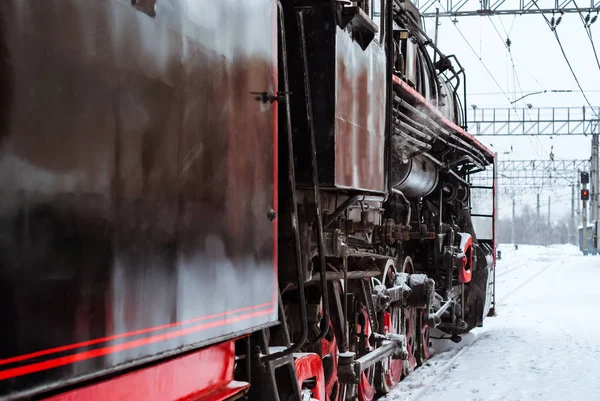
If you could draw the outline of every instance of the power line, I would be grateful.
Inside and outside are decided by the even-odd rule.
[[[458,0],[446,0],[447,10],[437,13],[432,11],[435,0],[422,1],[414,1],[420,10],[422,18],[441,17],[449,17],[453,18],[471,16],[494,15],[518,15],[548,13],[573,13],[578,11],[574,7],[570,6],[570,1],[564,1],[542,2],[548,7],[544,9],[531,7],[531,3],[539,2],[539,0],[514,2],[516,1],[499,1],[479,0],[479,7],[475,6],[478,3],[474,1]],[[598,5],[598,0],[591,0],[588,7],[584,7],[584,11],[593,12],[597,11]]]
[[[593,39],[590,27],[591,26],[587,25],[586,28],[587,33],[591,44],[596,61],[597,64],[600,70],[600,63]]]
[[[482,58],[472,46],[460,29],[457,25],[458,20],[453,20],[453,25],[459,34],[473,53],[480,62],[487,73],[501,92],[507,99],[510,104],[510,97],[506,93],[498,82],[495,77],[488,68]],[[439,0],[438,1],[439,4],[444,11],[446,11],[444,7]]]
[[[521,100],[525,97],[520,80],[517,73],[511,49],[507,38],[507,43],[506,45],[511,62],[513,70],[513,73],[520,91],[521,91]],[[543,152],[546,152],[546,150],[538,136],[535,136],[535,137],[541,148]],[[528,108],[526,110],[529,121],[532,122],[531,114]],[[530,138],[530,141],[532,144],[533,147],[533,143]]]
[[[574,0],[572,1],[577,10],[585,30],[590,41],[596,62],[600,71],[600,62],[598,57],[593,39],[591,32],[590,25],[596,22],[597,16],[592,18],[590,23],[590,13],[585,19],[583,16],[581,11]]]
[[[599,118],[600,118],[591,104],[577,77],[565,52],[561,41],[556,30],[553,30],[554,35],[559,45],[562,54],[565,59],[570,70],[586,102],[598,119]]]
[[[501,34],[498,30],[491,17],[492,16],[488,16],[488,18],[492,25],[494,29],[498,36],[505,46],[506,47],[508,47],[507,44]],[[507,39],[508,41],[508,35],[506,35]]]
[[[593,113],[595,114],[597,118],[600,118],[594,109],[586,95],[579,81],[564,50],[563,46],[556,29],[562,17],[561,17],[555,22],[553,17],[551,22],[543,13],[536,1],[532,2],[541,13],[547,24],[553,33],[559,45],[562,54],[578,87],[587,104],[591,108]]]
[[[509,48],[507,44],[509,43],[508,35],[506,41],[506,42],[498,30],[491,17],[489,15],[488,18],[499,38],[503,44],[505,48],[505,50]],[[507,88],[510,90],[509,80],[508,65],[507,66],[507,70],[506,74],[507,78]],[[516,86],[513,81],[513,89],[517,90],[516,89]],[[513,79],[514,81],[514,77],[513,75]]]
[[[513,67],[513,72],[514,72],[514,62],[513,57],[511,51],[511,43],[510,36],[503,24],[501,16],[498,19],[505,34],[506,39],[504,39],[496,27],[495,23],[493,21],[492,17],[488,15],[488,17],[494,29],[503,43],[506,49],[509,54],[511,63]],[[516,78],[514,73],[513,74],[513,89],[517,90],[516,89],[516,84],[515,82]]]
[[[510,35],[510,32],[507,32],[506,27],[505,27],[501,17],[499,17],[499,21],[501,25],[503,30],[507,37],[511,36]],[[512,27],[514,26],[515,18],[516,20],[516,16],[517,15],[513,16],[513,21],[511,25],[511,33],[512,31]]]
[[[511,33],[514,26],[514,24],[516,20],[517,15],[515,14],[513,17],[513,22],[512,20],[511,26],[507,34],[507,35],[511,35],[509,34]]]
[[[485,96],[490,95],[488,96],[504,94],[501,92],[478,92],[474,93],[469,93],[469,96]],[[570,92],[577,91],[578,93],[578,90],[565,89],[556,90],[552,90],[540,91],[539,93],[562,92]],[[600,89],[587,89],[586,92],[589,93],[596,93],[600,92]],[[520,91],[513,91],[508,91],[505,93],[512,94],[518,94],[521,92]],[[527,90],[524,92],[534,92],[537,90]],[[515,59],[516,62],[520,64],[519,60]]]
[[[485,70],[502,93],[507,99],[510,103],[510,98],[506,93],[498,82],[495,77],[488,68],[482,58],[476,51],[472,46],[465,36],[464,36],[462,32],[454,22],[453,24],[454,26],[467,45],[480,62]]]
[[[505,41],[495,24],[491,16],[487,16],[492,25],[495,31],[505,47],[506,50],[509,57],[513,72],[513,79],[517,83],[512,85],[516,90],[517,84],[521,95],[521,99],[525,97],[515,66],[514,59],[511,50],[511,42],[507,32],[504,26],[500,17],[499,18],[501,24],[506,34],[506,39]],[[539,154],[538,150],[529,136],[528,135],[528,139],[532,147],[539,156],[543,157],[546,150],[538,137],[536,135],[536,139],[540,146],[543,154]],[[532,120],[531,115],[527,108],[527,115],[531,124]],[[515,102],[511,101],[511,106]]]
[[[524,71],[532,77],[541,88],[545,90],[546,88],[545,86],[541,84],[539,80],[537,79],[535,75],[528,70],[524,63],[523,64],[520,60],[516,59],[517,62]]]
[[[569,199],[564,199],[569,196],[570,198],[570,195],[566,195],[558,196],[557,197],[555,193],[556,198],[551,201],[549,205],[553,205],[559,203],[564,203],[569,201]],[[508,205],[506,206],[499,207],[498,206],[497,211],[499,211],[507,209],[512,208],[512,205]],[[544,203],[540,203],[540,207],[543,207],[548,206],[548,202]]]
[[[463,39],[467,45],[475,55],[478,59],[488,74],[496,85],[504,95],[513,109],[514,109],[516,115],[518,115],[517,111],[510,98],[487,67],[482,58],[475,50],[457,25],[457,21],[454,19],[453,24],[457,31]],[[491,22],[503,43],[508,47],[508,43],[505,43],[501,35],[495,26],[490,18]],[[539,156],[543,156],[538,151],[530,138],[528,138],[534,150]],[[540,138],[536,138],[542,148],[542,152],[545,152],[545,150],[539,139]],[[527,114],[531,122],[531,117],[528,111]],[[521,94],[523,94],[522,89],[519,82],[519,86],[521,90]],[[512,63],[514,71],[514,60]],[[440,2],[440,7],[441,5],[443,10],[444,8]],[[512,61],[512,54],[511,59]]]

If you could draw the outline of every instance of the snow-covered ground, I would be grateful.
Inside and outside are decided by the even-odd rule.
[[[600,256],[582,256],[575,246],[566,245],[543,247],[521,245],[516,251],[509,245],[501,246],[502,258],[497,265],[497,317],[485,319],[484,326],[463,337],[461,343],[455,344],[445,339],[434,343],[435,355],[428,362],[403,381],[383,400],[458,401],[516,400],[571,401],[600,400],[600,339],[596,334],[600,328],[596,313],[600,308]]]

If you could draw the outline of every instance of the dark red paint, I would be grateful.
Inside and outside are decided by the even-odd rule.
[[[0,380],[33,373],[50,369],[65,365],[78,363],[85,360],[98,357],[121,352],[132,349],[151,344],[156,343],[212,328],[219,327],[261,316],[268,315],[273,312],[273,307],[265,310],[225,319],[188,328],[169,332],[164,334],[148,337],[137,340],[122,343],[89,351],[75,353],[71,355],[48,360],[44,362],[39,362],[30,364],[20,367],[0,371]]]
[[[462,264],[459,268],[458,275],[458,281],[461,283],[469,283],[472,277],[473,263],[473,240],[471,236],[465,241],[462,251],[464,255],[462,260]]]
[[[235,349],[234,341],[230,341],[209,347],[195,353],[181,357],[92,385],[76,389],[59,395],[44,399],[44,401],[132,401],[136,400],[153,401],[221,401],[248,388],[250,384],[242,382],[233,382],[234,354]]]
[[[193,323],[251,310],[260,309],[269,306],[273,307],[273,303],[268,303],[259,305],[222,313],[211,315],[174,323],[121,334],[78,343],[41,351],[6,359],[0,360],[0,365],[16,362],[28,359],[36,358],[42,356],[88,346],[127,337],[135,336],[140,334],[144,334],[159,330],[173,328]]]
[[[387,385],[391,388],[397,384],[402,379],[403,362],[401,359],[390,357],[382,361],[382,371]],[[384,334],[392,333],[397,334],[401,334],[401,322],[401,309],[394,307],[389,311],[385,311],[383,314],[383,328]],[[396,316],[392,320],[392,312]]]
[[[299,387],[302,388],[302,384],[307,380],[315,378],[315,385],[311,390],[313,394],[313,397],[320,401],[326,401],[325,392],[325,382],[322,362],[320,356],[312,353],[306,354],[297,354],[295,357],[295,369]]]
[[[338,28],[335,36],[336,44],[335,50],[336,55],[335,138],[335,186],[376,191],[385,191],[384,172],[384,164],[386,81],[386,57],[383,48],[374,41],[364,50],[352,39],[351,34]]]

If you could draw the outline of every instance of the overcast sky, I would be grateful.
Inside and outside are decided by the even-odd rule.
[[[479,108],[492,107],[511,108],[507,95],[511,101],[533,91],[559,89],[570,89],[572,93],[549,93],[530,96],[514,105],[520,108],[529,103],[534,107],[582,107],[586,103],[562,55],[557,42],[542,15],[536,15],[479,17],[458,17],[455,25],[449,17],[440,18],[438,45],[445,54],[456,54],[467,73],[468,90],[467,107],[471,116],[473,104]],[[561,137],[485,137],[479,138],[500,154],[499,159],[538,159],[549,160],[551,150],[556,159],[588,159],[591,152],[590,137]],[[578,14],[564,14],[557,31],[565,49],[568,58],[592,106],[600,106],[600,73],[588,37]],[[571,188],[542,189],[542,213],[547,210],[548,196],[551,196],[552,218],[558,218],[571,210]],[[511,200],[501,198],[499,212],[504,218],[511,215]],[[590,29],[600,52],[600,19]],[[535,205],[535,189],[531,196],[519,196],[519,202]],[[505,45],[507,34],[512,43],[510,47],[514,61],[514,70]],[[434,19],[427,19],[427,33],[434,38]],[[493,80],[483,66],[482,61],[493,75],[498,85]],[[457,29],[459,29],[477,54],[472,51]],[[438,7],[443,10],[447,2],[443,1]]]

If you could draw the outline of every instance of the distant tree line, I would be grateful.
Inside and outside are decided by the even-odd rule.
[[[551,219],[549,226],[547,215],[541,213],[538,220],[536,211],[529,205],[525,205],[519,213],[515,215],[514,228],[514,240],[512,239],[513,231],[513,222],[511,216],[500,218],[497,223],[497,233],[499,243],[509,243],[539,245],[564,244],[574,240],[575,229],[571,221],[570,215],[566,215],[558,219]]]

